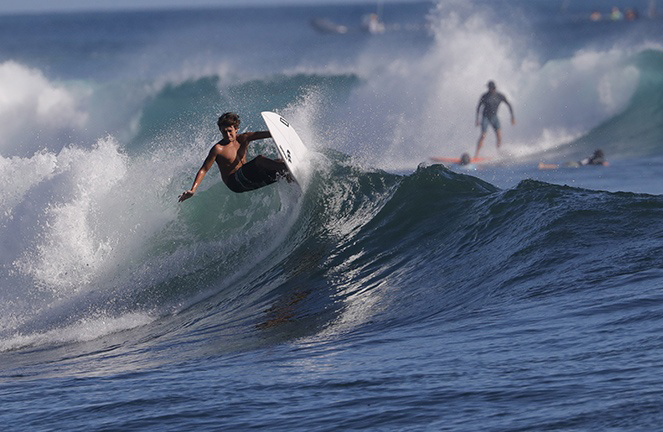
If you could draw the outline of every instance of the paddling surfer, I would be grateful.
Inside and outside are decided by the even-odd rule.
[[[497,113],[500,104],[503,102],[507,105],[510,111],[512,124],[515,125],[515,119],[512,107],[504,95],[496,90],[496,86],[494,81],[489,81],[487,85],[489,90],[481,96],[479,103],[476,110],[476,126],[481,125],[481,134],[477,143],[477,147],[474,158],[478,158],[480,150],[483,144],[489,124],[491,125],[495,131],[497,140],[497,148],[499,149],[501,145],[501,127]],[[483,105],[483,113],[481,123],[479,121],[479,111]]]
[[[604,153],[601,149],[597,149],[592,155],[579,161],[575,162],[569,162],[565,163],[566,167],[597,166],[609,166],[609,163],[606,159]],[[560,167],[558,164],[547,164],[543,162],[539,162],[538,169],[542,170],[549,169],[556,169]]]
[[[275,160],[259,155],[247,163],[246,159],[248,147],[251,141],[270,138],[270,131],[249,132],[238,134],[240,119],[236,113],[228,112],[219,117],[217,124],[222,134],[223,138],[211,148],[208,155],[196,175],[191,189],[184,192],[179,196],[179,203],[193,196],[206,174],[216,161],[223,181],[232,192],[240,193],[260,188],[276,182],[279,176],[289,179],[290,175],[286,165],[282,160]]]

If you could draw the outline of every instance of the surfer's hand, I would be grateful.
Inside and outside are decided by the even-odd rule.
[[[193,196],[195,192],[191,191],[193,190],[189,190],[187,191],[186,191],[180,195],[178,201],[181,202],[182,202],[189,198]]]

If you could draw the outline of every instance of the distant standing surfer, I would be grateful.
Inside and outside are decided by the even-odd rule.
[[[476,126],[481,125],[481,134],[477,144],[476,152],[474,157],[478,159],[480,150],[483,144],[489,124],[491,125],[495,131],[497,140],[497,148],[501,147],[501,127],[497,112],[499,105],[503,102],[507,105],[510,111],[512,124],[515,125],[515,119],[511,105],[503,94],[497,91],[494,81],[489,81],[487,85],[489,90],[481,96],[476,112]],[[481,122],[479,122],[479,113],[483,105],[483,113]]]
[[[238,134],[240,119],[236,113],[228,112],[219,117],[217,124],[224,138],[213,146],[195,178],[191,189],[182,193],[179,197],[179,203],[193,196],[206,174],[216,161],[220,171],[222,179],[228,188],[233,192],[240,193],[260,188],[276,182],[279,176],[289,178],[289,172],[285,163],[281,160],[275,160],[259,155],[247,163],[246,159],[248,147],[251,141],[270,138],[270,131],[249,132]]]

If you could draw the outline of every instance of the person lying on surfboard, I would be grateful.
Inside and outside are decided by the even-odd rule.
[[[216,161],[223,181],[231,191],[238,193],[254,190],[276,182],[280,176],[289,179],[289,172],[284,161],[271,159],[259,154],[247,164],[246,159],[248,147],[251,141],[270,138],[270,131],[249,132],[238,134],[240,119],[236,113],[228,112],[219,117],[217,124],[222,134],[223,138],[212,147],[208,155],[196,175],[191,189],[184,192],[179,196],[179,203],[193,196],[206,174]]]
[[[600,149],[596,149],[593,155],[576,162],[566,162],[563,166],[576,168],[583,166],[609,166],[609,162],[605,158],[604,152]],[[556,169],[561,166],[557,164],[547,164],[540,161],[537,168],[541,170],[550,169]]]
[[[594,165],[609,166],[609,164],[605,158],[604,152],[600,149],[596,149],[593,155],[583,159],[577,162],[577,165],[581,166],[590,165]]]
[[[499,149],[501,145],[501,127],[497,112],[499,105],[503,102],[507,105],[510,111],[512,124],[515,125],[515,119],[512,107],[504,95],[496,90],[496,86],[494,81],[489,81],[487,85],[489,90],[481,96],[479,103],[476,110],[476,126],[481,126],[481,134],[477,144],[477,148],[474,157],[478,159],[489,124],[491,125],[495,131],[497,140],[497,148]],[[481,123],[479,121],[479,111],[483,105],[483,111]]]

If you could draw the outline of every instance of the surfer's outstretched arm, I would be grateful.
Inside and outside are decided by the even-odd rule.
[[[241,134],[245,137],[246,141],[260,140],[261,139],[271,138],[271,133],[268,131],[256,131],[254,132],[247,132],[243,134]]]
[[[196,191],[206,174],[213,165],[215,161],[218,152],[216,144],[210,151],[208,155],[203,164],[197,173],[192,186],[190,190],[184,192],[179,196],[178,201],[182,202],[194,195]]]
[[[271,137],[271,133],[268,131],[258,131],[254,132],[247,132],[237,135],[236,140],[240,145],[237,154],[240,160],[246,163],[246,156],[248,151],[248,147],[251,141],[269,138]]]

